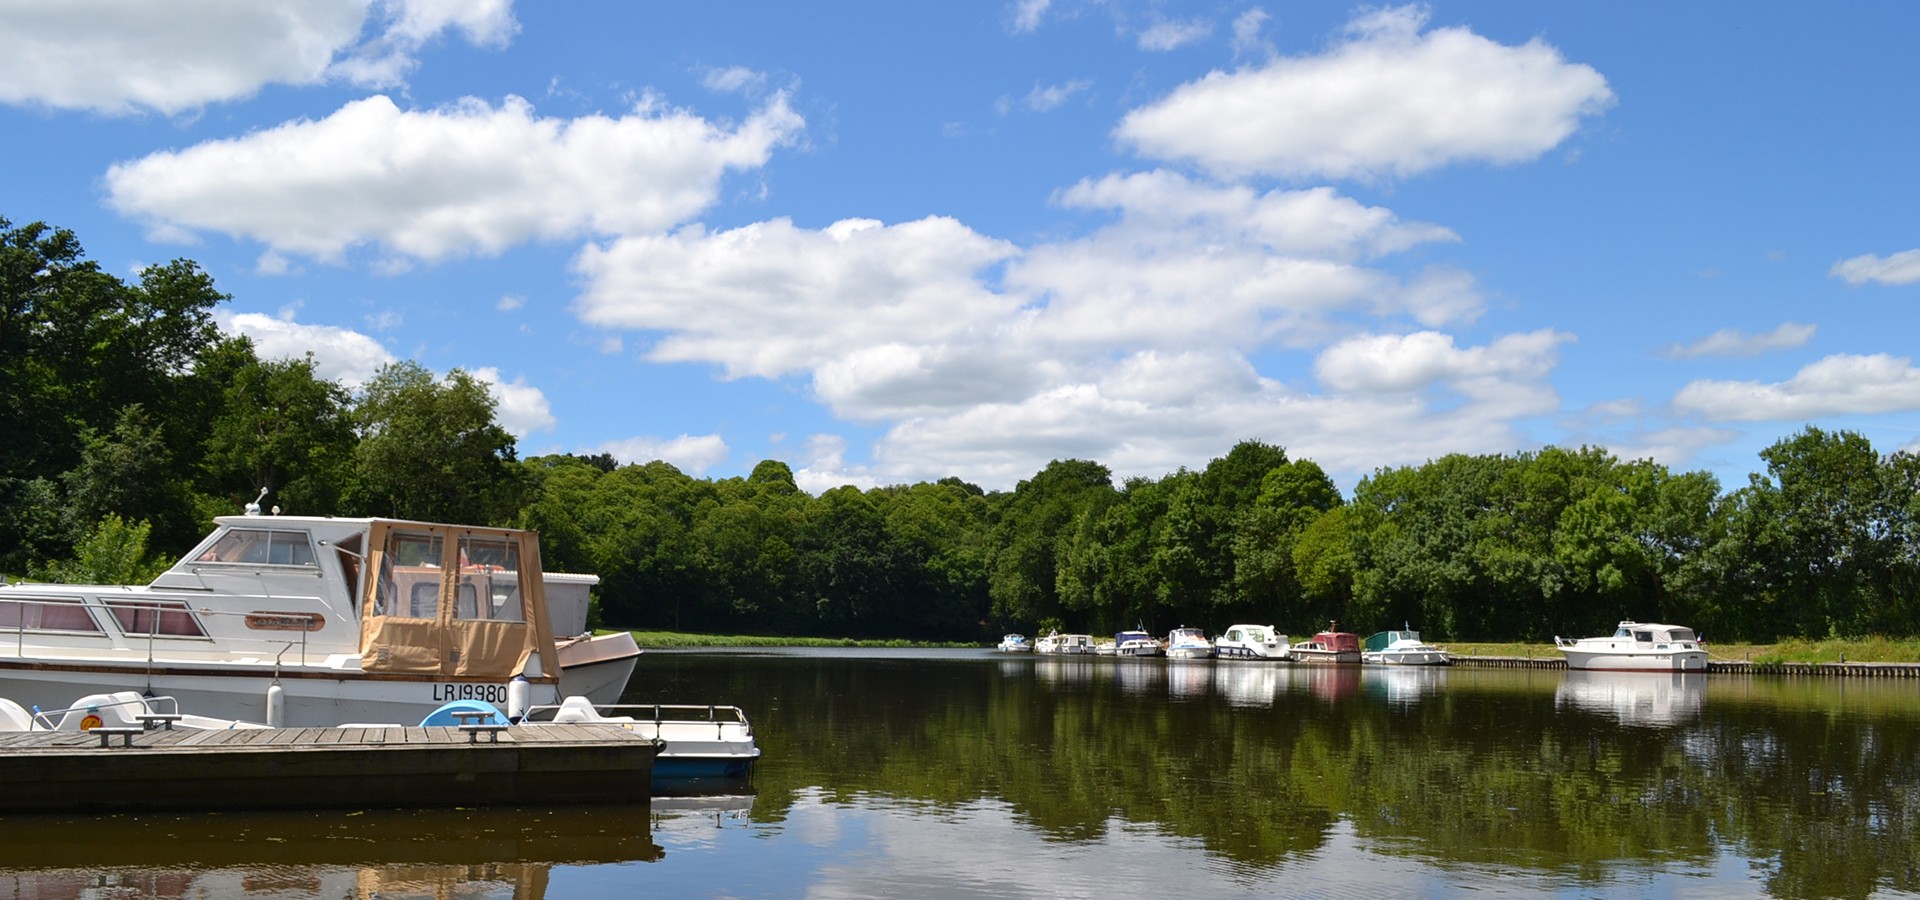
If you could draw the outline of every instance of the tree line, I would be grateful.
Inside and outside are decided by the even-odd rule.
[[[227,298],[194,262],[179,259],[124,282],[88,260],[71,231],[0,219],[0,571],[43,578],[135,580],[200,539],[212,519],[258,496],[292,514],[385,516],[538,529],[549,569],[598,573],[597,610],[607,626],[749,633],[974,640],[1011,630],[1108,631],[1261,621],[1301,634],[1336,619],[1359,631],[1410,623],[1433,637],[1457,640],[1535,640],[1608,631],[1619,618],[1670,619],[1728,639],[1920,634],[1920,463],[1911,452],[1880,453],[1860,434],[1808,427],[1761,452],[1764,469],[1729,491],[1707,472],[1680,472],[1592,447],[1446,457],[1368,474],[1347,499],[1316,464],[1263,441],[1245,440],[1202,468],[1120,481],[1096,460],[1056,460],[1009,491],[987,491],[956,478],[867,489],[799,490],[786,463],[763,460],[746,477],[694,478],[661,461],[623,465],[605,454],[520,458],[484,384],[459,369],[441,378],[414,362],[392,363],[355,390],[318,376],[313,359],[260,359],[248,339],[220,333],[212,313]]]

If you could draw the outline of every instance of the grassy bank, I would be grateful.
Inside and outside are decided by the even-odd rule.
[[[1920,663],[1920,638],[1895,639],[1871,637],[1858,639],[1834,639],[1815,641],[1791,639],[1774,644],[1759,644],[1711,642],[1706,645],[1712,660],[1742,660],[1765,663],[1876,662]],[[987,645],[976,643],[738,635],[714,635],[656,631],[633,631],[634,638],[641,647],[654,649],[745,647],[974,648]],[[1482,656],[1555,657],[1559,654],[1551,644],[1437,641],[1454,654]]]
[[[713,635],[658,631],[632,631],[635,641],[640,647],[658,649],[721,647],[850,647],[873,648],[925,648],[974,647],[980,645],[968,643],[914,641],[899,639],[880,639],[824,638],[734,635]]]

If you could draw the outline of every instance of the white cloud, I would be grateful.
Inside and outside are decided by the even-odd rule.
[[[351,391],[363,385],[383,366],[396,361],[396,357],[374,339],[364,334],[331,326],[300,324],[288,318],[278,318],[256,313],[222,313],[215,317],[224,332],[250,338],[260,359],[301,358],[311,352],[314,357],[316,374],[323,379],[339,381]]]
[[[508,0],[316,0],[287,4],[234,0],[179,0],[162,4],[130,0],[68,0],[56,3],[13,2],[0,4],[0,102],[124,114],[148,109],[169,115],[213,103],[248,97],[267,84],[312,85],[340,76],[363,83],[393,84],[415,65],[414,53],[438,35],[452,29],[481,46],[502,46],[515,30]],[[370,12],[386,22],[387,29],[360,43]]]
[[[391,0],[376,7],[388,24],[383,33],[353,49],[347,57],[335,63],[328,73],[363,87],[386,88],[402,84],[406,75],[417,66],[416,53],[445,30],[458,30],[475,46],[498,48],[506,46],[519,27],[511,13],[511,0]]]
[[[1236,59],[1255,57],[1269,59],[1277,55],[1277,50],[1272,43],[1264,39],[1262,33],[1270,17],[1262,8],[1256,7],[1247,10],[1235,18],[1232,25],[1233,34],[1232,49]]]
[[[366,12],[365,0],[317,0],[309,3],[277,4],[240,0],[204,0],[159,4],[128,0],[77,0],[60,3],[17,2],[0,4],[0,102],[121,114],[146,109],[172,114],[208,103],[246,97],[268,83],[311,84],[321,81],[334,54],[358,38]]]
[[[588,452],[610,454],[622,463],[641,464],[655,460],[662,460],[695,477],[703,476],[707,470],[727,459],[730,449],[719,435],[683,435],[670,439],[645,436],[634,437],[601,445]]]
[[[739,93],[751,96],[760,92],[767,84],[766,74],[744,67],[734,66],[723,68],[714,68],[706,70],[701,79],[702,85],[710,90],[721,93]]]
[[[517,377],[510,383],[502,380],[498,368],[485,367],[471,370],[470,374],[486,386],[497,403],[497,419],[500,425],[520,440],[536,431],[551,431],[556,422],[547,399],[542,391],[525,383],[524,377]]]
[[[713,204],[724,172],[761,166],[804,125],[778,94],[737,127],[728,130],[687,112],[643,104],[618,119],[598,115],[569,120],[537,118],[530,103],[512,96],[496,107],[475,99],[425,112],[402,110],[384,95],[351,102],[324,120],[292,122],[234,139],[210,142],[115,165],[105,177],[108,204],[161,230],[212,231],[265,243],[273,252],[337,262],[350,247],[376,244],[403,266],[411,259],[434,261],[470,254],[494,254],[521,242],[593,233],[618,234],[665,230]]]
[[[1920,249],[1913,249],[1882,257],[1870,254],[1855,257],[1835,263],[1829,273],[1831,277],[1838,277],[1853,285],[1858,285],[1869,282],[1892,286],[1920,283]]]
[[[496,303],[496,309],[502,312],[508,312],[523,308],[526,302],[524,295],[514,294],[505,294]]]
[[[1365,13],[1348,24],[1348,40],[1317,56],[1278,58],[1263,67],[1233,72],[1216,71],[1124,116],[1116,137],[1149,157],[1190,162],[1227,175],[1261,174],[1294,177],[1367,178],[1410,175],[1460,161],[1510,163],[1533,159],[1567,139],[1585,118],[1609,107],[1614,98],[1603,77],[1591,67],[1567,62],[1557,50],[1536,39],[1518,47],[1501,45],[1460,27],[1421,32],[1428,20],[1424,8],[1402,7]]]
[[[859,349],[881,347],[896,341],[925,345],[985,339],[1017,309],[1018,302],[984,288],[977,274],[1018,253],[1010,244],[983,237],[950,218],[930,218],[890,226],[870,220],[844,220],[819,231],[796,228],[785,218],[712,233],[695,226],[665,236],[625,238],[585,249],[574,263],[589,285],[574,307],[583,320],[601,327],[666,331],[647,356],[658,361],[704,361],[722,365],[729,377],[755,376],[776,378],[832,363]]]
[[[1051,0],[1017,0],[1012,6],[1012,29],[1014,33],[1027,33],[1036,30],[1050,5]]]
[[[1743,357],[1759,355],[1770,351],[1795,348],[1807,344],[1817,332],[1817,326],[1786,321],[1768,333],[1748,334],[1735,329],[1723,329],[1690,344],[1673,344],[1663,349],[1662,356],[1673,359],[1689,359],[1709,356],[1718,357]]]
[[[805,465],[794,473],[795,483],[800,489],[816,496],[836,487],[851,486],[864,490],[878,486],[878,482],[866,472],[866,466],[847,466],[844,457],[848,444],[842,436],[830,434],[815,434],[806,439]]]
[[[1405,335],[1367,335],[1347,339],[1324,350],[1314,364],[1316,379],[1336,391],[1368,393],[1417,392],[1444,382],[1470,392],[1481,390],[1487,385],[1511,380],[1530,381],[1544,378],[1557,362],[1557,346],[1572,340],[1572,336],[1549,330],[1505,336],[1484,347],[1456,348],[1452,336],[1429,331]]]
[[[1053,110],[1065,104],[1071,97],[1084,91],[1091,86],[1091,82],[1083,80],[1076,80],[1057,85],[1044,86],[1036,84],[1027,97],[1026,104],[1028,109],[1041,112]]]
[[[1697,380],[1678,391],[1671,403],[1679,410],[1696,413],[1710,421],[1804,421],[1838,414],[1871,414],[1920,409],[1920,371],[1913,367],[1909,358],[1880,354],[1866,355],[1834,354],[1801,368],[1792,379],[1782,382]]]
[[[1137,39],[1138,46],[1144,50],[1159,52],[1169,51],[1205,38],[1212,33],[1212,24],[1201,20],[1181,21],[1169,20],[1155,23],[1140,32]]]

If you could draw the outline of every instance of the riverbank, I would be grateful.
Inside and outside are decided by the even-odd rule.
[[[1772,644],[1710,642],[1706,644],[1711,661],[1765,664],[1884,663],[1920,663],[1920,638],[1895,639],[1873,637],[1857,639],[1832,639],[1817,641],[1792,639]],[[940,642],[891,639],[814,638],[753,635],[715,635],[658,631],[633,631],[634,640],[641,648],[662,649],[749,647],[967,648],[984,645],[966,642]],[[1456,655],[1529,658],[1536,657],[1559,658],[1559,653],[1551,644],[1435,641]]]

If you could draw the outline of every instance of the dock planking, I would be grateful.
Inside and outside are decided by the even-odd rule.
[[[582,724],[511,728],[474,743],[456,727],[370,727],[205,730],[157,729],[134,735],[127,747],[116,737],[102,748],[99,736],[83,732],[0,732],[0,812],[59,812],[198,809],[288,809],[338,807],[418,807],[645,801],[650,793],[654,744],[617,726]]]

